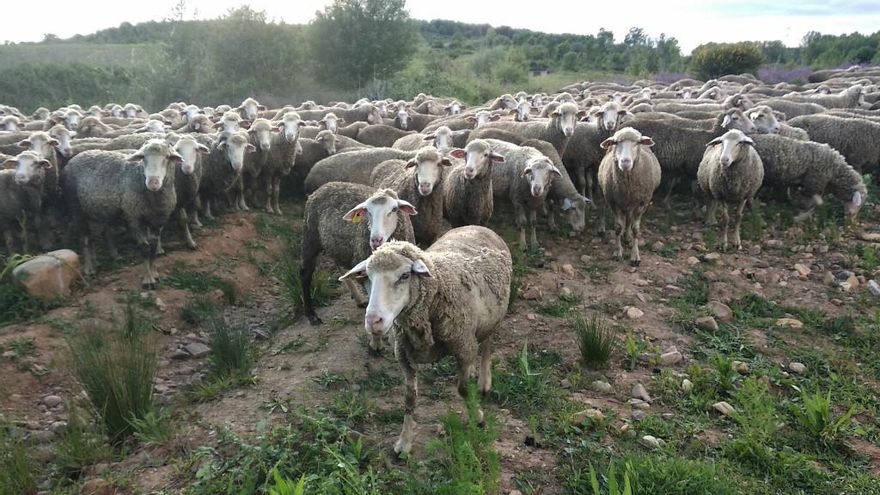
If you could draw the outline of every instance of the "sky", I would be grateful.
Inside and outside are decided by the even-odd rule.
[[[595,34],[602,28],[612,31],[619,42],[630,27],[641,27],[653,38],[662,33],[677,38],[684,54],[700,44],[711,41],[720,42],[782,40],[787,46],[797,46],[806,33],[813,30],[826,34],[862,33],[869,34],[880,29],[880,0],[703,0],[695,1],[673,0],[628,0],[624,2],[598,2],[586,0],[561,0],[539,3],[515,3],[510,0],[407,0],[407,7],[412,17],[418,19],[447,19],[471,23],[482,23],[554,33]],[[34,4],[18,0],[3,6],[4,27],[0,31],[0,41],[22,42],[39,41],[49,32],[63,38],[116,26],[125,21],[134,23],[171,17],[178,0],[97,1],[93,0],[39,0]],[[257,10],[265,10],[272,19],[292,23],[306,23],[331,0],[185,0],[185,19],[208,19],[217,17],[245,3]],[[34,10],[38,4],[40,13],[36,18]]]

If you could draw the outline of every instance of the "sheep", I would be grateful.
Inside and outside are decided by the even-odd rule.
[[[231,111],[227,111],[222,116],[219,122],[216,123],[214,127],[224,133],[234,133],[239,131],[242,127],[246,127],[247,121],[243,120],[239,114]]]
[[[23,151],[15,157],[7,157],[0,165],[0,230],[3,234],[9,256],[15,253],[14,231],[20,227],[22,218],[39,220],[42,214],[46,183],[45,177],[53,167],[52,163],[40,154],[33,151]],[[23,237],[23,245],[27,246],[27,232],[22,228]]]
[[[105,150],[111,151],[135,149],[138,149],[151,139],[165,139],[165,133],[141,133],[139,134],[129,134],[113,138],[104,147]]]
[[[256,118],[247,130],[250,143],[255,147],[256,152],[246,155],[242,177],[242,181],[237,185],[235,207],[241,211],[249,211],[245,197],[245,193],[252,197],[257,189],[257,182],[268,160],[272,144],[272,134],[273,124],[266,119]]]
[[[480,110],[470,115],[459,115],[435,120],[423,128],[421,132],[428,134],[432,133],[442,126],[447,127],[453,131],[468,129],[479,128],[490,122],[494,122],[501,119],[502,115],[485,110]]]
[[[73,158],[62,173],[63,190],[74,225],[81,234],[84,261],[83,272],[87,275],[95,275],[94,253],[90,242],[91,234],[98,235],[108,222],[120,220],[127,224],[141,250],[145,264],[145,275],[142,281],[143,288],[156,289],[158,274],[155,264],[159,236],[163,227],[176,206],[175,169],[183,158],[163,140],[151,140],[131,155],[108,151],[87,151]],[[89,231],[85,229],[88,220]]]
[[[94,150],[101,150],[106,149],[106,147],[112,140],[108,138],[89,138],[85,139],[79,139],[75,140],[71,143],[70,154],[70,158],[71,158],[85,151]]]
[[[862,107],[867,108],[869,105],[865,101],[864,88],[858,84],[849,88],[842,90],[839,94],[823,95],[804,95],[796,93],[787,94],[783,98],[798,102],[818,104],[826,108],[853,108]]]
[[[282,177],[290,174],[295,164],[298,145],[299,129],[304,124],[300,119],[298,114],[294,112],[288,112],[281,121],[276,124],[280,132],[273,134],[270,152],[262,174],[262,182],[265,188],[266,200],[265,210],[269,213],[282,214],[280,207],[280,194]]]
[[[405,391],[404,423],[393,451],[405,455],[411,450],[416,428],[415,415],[418,386],[416,369],[418,364],[432,363],[444,354],[451,354],[458,363],[458,391],[464,398],[467,390],[467,383],[479,361],[478,389],[485,396],[491,391],[492,336],[501,325],[509,304],[512,269],[511,255],[504,241],[488,228],[470,226],[451,230],[424,251],[409,243],[397,241],[386,243],[340,278],[344,280],[367,277],[370,282],[370,296],[365,315],[365,328],[371,339],[379,340],[393,328],[394,351],[404,373]],[[478,411],[478,421],[482,421],[482,411]]]
[[[616,218],[616,243],[615,256],[621,259],[623,255],[622,239],[631,241],[630,263],[634,266],[640,265],[639,243],[641,217],[651,203],[654,191],[659,187],[661,179],[661,170],[659,162],[649,148],[654,145],[654,140],[631,127],[625,127],[601,143],[601,148],[607,151],[599,167],[598,179],[607,207],[611,209]]]
[[[399,139],[404,136],[414,134],[416,131],[409,131],[401,130],[397,128],[382,124],[370,125],[360,130],[357,137],[357,141],[367,145],[379,147],[390,147]]]
[[[309,194],[325,183],[335,181],[343,181],[362,184],[369,184],[372,171],[381,162],[391,159],[402,159],[409,160],[417,154],[413,151],[405,151],[388,148],[368,148],[370,149],[355,150],[331,156],[320,161],[309,171],[304,184],[305,192]]]
[[[371,252],[389,240],[415,241],[409,217],[418,213],[410,203],[399,199],[393,191],[387,189],[377,190],[367,185],[338,182],[330,182],[322,186],[308,197],[305,206],[304,232],[301,247],[301,260],[300,281],[302,288],[304,314],[312,325],[321,325],[322,321],[315,312],[311,298],[311,283],[319,254],[325,252],[339,267],[348,267],[369,256]],[[357,305],[363,307],[367,303],[354,281],[348,280],[346,283]],[[379,341],[370,344],[377,350]]]
[[[515,109],[517,104],[517,100],[513,96],[509,94],[504,94],[493,100],[492,103],[487,106],[486,110],[511,110]]]
[[[13,115],[9,115],[4,117],[0,118],[0,127],[2,127],[2,130],[8,132],[16,132],[20,130],[21,122],[17,116]]]
[[[319,120],[329,113],[333,113],[344,121],[349,122],[364,121],[370,124],[376,124],[383,123],[382,117],[379,111],[374,105],[367,103],[353,109],[340,109],[334,108],[332,111],[328,109],[320,110],[305,110],[299,111],[302,119],[307,120]]]
[[[492,181],[492,174],[493,163],[504,163],[504,157],[492,150],[490,144],[484,140],[478,139],[468,143],[464,149],[456,148],[450,152],[450,156],[465,160],[464,163],[457,164],[450,170],[445,179],[444,204],[444,213],[446,217],[454,227],[471,224],[476,225],[486,225],[491,217],[494,207]]]
[[[321,160],[336,153],[336,141],[330,131],[321,131],[315,139],[299,138],[297,142],[299,147],[294,165],[293,173],[303,181],[315,164]]]
[[[534,249],[539,247],[536,232],[536,211],[544,206],[545,200],[555,177],[561,177],[561,173],[549,158],[536,148],[525,146],[519,146],[502,141],[487,139],[486,141],[494,152],[504,157],[505,166],[492,168],[492,188],[495,198],[508,198],[514,207],[516,223],[519,230],[520,247],[524,250],[530,247]],[[526,227],[529,231],[529,244],[526,243]]]
[[[800,141],[772,134],[758,134],[751,136],[764,165],[764,184],[801,190],[801,194],[812,201],[807,210],[799,214],[796,219],[803,220],[812,214],[813,206],[822,204],[822,195],[826,192],[833,194],[844,203],[844,213],[847,218],[854,219],[857,215],[866,198],[867,190],[860,174],[849,165],[841,154],[826,144],[809,141]]]
[[[187,124],[175,130],[178,132],[187,132],[205,134],[209,134],[214,132],[214,124],[209,117],[200,113],[188,120]]]
[[[91,137],[101,137],[115,130],[114,128],[102,122],[100,118],[91,116],[89,116],[82,119],[76,129],[77,136],[82,138]]]
[[[204,169],[199,191],[199,195],[205,218],[209,220],[213,220],[212,206],[215,206],[220,199],[229,199],[230,194],[240,181],[246,154],[255,152],[256,148],[249,141],[249,137],[244,130],[232,133],[221,133],[218,139],[211,144],[209,154],[204,163]]]
[[[258,112],[267,110],[265,106],[259,104],[255,99],[248,97],[235,110],[244,120],[253,121],[258,118]]]
[[[703,193],[711,199],[707,211],[707,224],[711,225],[715,224],[715,212],[719,203],[722,208],[722,249],[727,250],[730,221],[728,213],[728,205],[733,206],[733,244],[738,251],[742,248],[740,229],[743,213],[746,203],[752,200],[763,182],[764,172],[763,162],[754,147],[754,141],[738,130],[732,130],[709,142],[700,163],[697,176],[699,185]]]
[[[412,134],[402,137],[393,143],[392,148],[411,151],[420,149],[428,141],[443,154],[447,154],[451,150],[456,147],[463,147],[470,133],[469,131],[451,131],[447,126],[441,126],[431,133],[427,134]]]
[[[798,116],[820,113],[826,112],[826,108],[816,103],[800,102],[783,98],[770,98],[763,101],[762,104],[768,106],[774,110],[781,112],[789,118]]]
[[[399,129],[420,132],[425,129],[426,126],[441,118],[437,115],[429,115],[417,113],[411,113],[401,109],[396,115],[394,119],[385,119],[384,123],[388,125]]]
[[[197,245],[192,236],[190,229],[190,222],[197,227],[201,226],[198,216],[199,196],[199,191],[203,173],[205,156],[210,152],[209,147],[197,141],[195,137],[188,135],[184,135],[179,138],[173,146],[175,151],[182,157],[180,166],[175,168],[175,179],[176,205],[174,213],[183,231],[185,242],[190,249],[197,249]],[[161,246],[156,250],[161,253]]]
[[[57,125],[49,129],[48,133],[57,143],[55,146],[59,159],[58,163],[60,168],[64,168],[63,167],[72,155],[72,149],[71,138],[75,136],[76,132],[69,131],[67,128]]]
[[[880,165],[880,124],[857,118],[847,118],[830,115],[817,114],[792,118],[787,122],[792,126],[802,129],[807,133],[812,141],[828,144],[843,155],[849,165],[859,171],[868,172]]]
[[[395,191],[399,198],[413,204],[420,214],[412,219],[415,241],[423,245],[430,245],[445,229],[443,217],[443,183],[444,167],[451,167],[453,163],[432,146],[421,148],[414,158],[408,161],[400,160],[389,160],[381,163],[372,171],[370,179],[371,185],[378,188],[387,188]]]
[[[546,122],[502,122],[486,124],[486,127],[507,130],[524,137],[543,140],[551,143],[561,155],[564,154],[565,147],[573,134],[578,118],[583,117],[585,113],[572,103],[563,103],[551,114],[551,118]]]
[[[806,131],[779,121],[779,119],[785,120],[785,114],[775,111],[770,107],[766,105],[758,105],[749,110],[746,114],[755,125],[757,132],[767,134],[771,133],[799,140],[809,140],[810,138]]]
[[[573,172],[577,180],[577,185],[581,195],[592,201],[593,190],[592,171],[602,159],[601,142],[608,137],[622,125],[630,116],[628,111],[621,108],[618,104],[609,102],[603,105],[595,115],[597,122],[581,122],[576,125],[572,137],[565,150],[561,155],[568,171]]]

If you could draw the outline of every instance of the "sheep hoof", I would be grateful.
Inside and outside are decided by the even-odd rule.
[[[630,260],[630,265],[634,267],[636,267],[640,266],[640,260]]]
[[[156,282],[154,281],[143,281],[142,284],[142,288],[146,290],[156,290],[157,286]]]
[[[323,321],[316,315],[308,315],[308,319],[311,325],[314,326],[319,326],[323,324]]]
[[[198,244],[195,242],[190,242],[192,243],[188,243],[188,247],[192,250],[198,250]]]

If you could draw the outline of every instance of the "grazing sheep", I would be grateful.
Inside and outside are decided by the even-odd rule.
[[[755,125],[757,132],[767,134],[777,134],[794,139],[803,140],[811,139],[805,130],[789,125],[783,122],[779,122],[779,119],[785,120],[785,114],[775,111],[770,107],[766,105],[758,105],[749,110],[746,114]]]
[[[36,220],[39,226],[44,209],[43,202],[45,197],[46,175],[53,167],[52,163],[40,154],[33,151],[23,151],[15,157],[7,157],[0,165],[0,232],[3,233],[8,255],[16,253],[15,247],[14,232],[21,227],[22,216],[29,221]],[[23,236],[23,246],[27,245],[27,232],[21,228]]]
[[[371,252],[390,239],[415,242],[409,216],[417,214],[416,209],[409,203],[399,199],[392,190],[377,190],[367,185],[338,182],[329,182],[309,196],[305,206],[305,222],[301,251],[302,265],[300,275],[305,315],[312,325],[320,325],[322,321],[315,312],[311,298],[311,283],[319,254],[324,251],[340,268],[350,266],[369,256]],[[366,301],[355,283],[350,280],[346,283],[358,306],[364,306]],[[378,341],[370,344],[378,349]]]
[[[305,180],[305,191],[308,195],[325,183],[336,181],[342,181],[369,185],[371,172],[380,163],[386,160],[395,159],[408,160],[416,156],[416,151],[405,151],[389,148],[367,148],[334,155],[319,161],[309,172]]]
[[[623,256],[622,240],[631,241],[630,263],[635,266],[640,265],[639,245],[641,217],[651,203],[654,191],[659,187],[661,179],[661,170],[659,162],[649,148],[654,145],[654,141],[630,126],[617,131],[614,135],[601,143],[601,147],[607,152],[599,167],[598,179],[606,204],[610,208],[616,219],[616,243],[615,256],[619,258]]]
[[[218,202],[228,202],[235,188],[240,182],[246,154],[255,152],[256,148],[250,143],[248,134],[242,131],[231,133],[221,133],[218,139],[211,144],[209,154],[205,163],[199,194],[205,218],[209,220],[214,218],[212,208],[217,209]]]
[[[386,125],[381,124],[369,125],[360,130],[357,137],[357,141],[370,146],[381,147],[391,147],[399,139],[404,136],[414,134],[416,131],[407,131]]]
[[[803,129],[809,136],[812,141],[828,144],[843,155],[849,165],[859,171],[866,172],[872,171],[880,165],[880,124],[863,119],[841,117],[830,115],[817,114],[792,118],[788,122],[791,126]]]
[[[797,190],[802,197],[808,199],[807,210],[798,215],[797,219],[801,220],[811,215],[814,207],[822,204],[822,195],[827,192],[832,194],[844,203],[845,216],[855,219],[866,198],[867,190],[861,175],[849,165],[841,154],[826,144],[809,141],[801,141],[772,134],[759,134],[751,136],[764,165],[764,184]]]
[[[413,204],[419,213],[412,221],[415,238],[419,244],[429,245],[446,230],[443,217],[443,182],[444,168],[452,165],[451,161],[443,156],[436,148],[429,146],[420,149],[414,158],[408,161],[400,160],[388,160],[378,165],[372,172],[370,181],[374,187],[394,190],[399,198]]]
[[[404,454],[411,450],[416,427],[414,418],[418,392],[417,365],[434,362],[445,354],[453,355],[458,364],[458,391],[464,397],[473,371],[479,363],[478,389],[485,396],[491,391],[492,337],[500,326],[509,305],[512,265],[511,256],[505,242],[488,228],[470,226],[451,230],[424,251],[406,242],[388,242],[340,278],[344,280],[367,277],[370,282],[370,295],[365,317],[365,329],[372,339],[379,340],[393,328],[394,351],[404,373],[405,389],[404,423],[399,438],[394,446],[395,453]]]
[[[456,227],[464,225],[486,225],[491,217],[494,209],[492,178],[493,163],[504,163],[504,157],[494,152],[485,140],[477,139],[468,143],[464,149],[455,149],[450,152],[450,156],[465,160],[464,163],[457,164],[450,170],[445,179],[444,204],[444,214],[451,224]]]
[[[728,234],[730,223],[728,212],[728,205],[733,206],[733,244],[737,250],[741,249],[740,228],[743,211],[747,202],[751,201],[762,184],[764,175],[763,162],[754,147],[754,141],[738,130],[732,130],[709,142],[699,167],[697,176],[700,188],[711,200],[707,211],[707,224],[715,225],[715,214],[718,204],[722,206],[722,248],[726,251],[728,244]]]
[[[579,110],[576,104],[570,103],[562,103],[551,115],[550,119],[546,122],[502,122],[486,124],[485,128],[495,128],[509,131],[527,138],[544,140],[551,143],[560,155],[564,154],[565,148],[574,133],[575,126],[579,118],[584,116],[584,112]]]
[[[73,158],[61,174],[64,194],[76,231],[81,233],[84,260],[83,271],[86,275],[93,275],[95,271],[95,261],[90,239],[103,231],[108,223],[115,221],[124,221],[134,236],[145,261],[145,275],[142,281],[143,288],[154,289],[157,283],[158,273],[155,264],[160,232],[176,206],[175,169],[183,158],[163,140],[151,140],[132,155],[109,151],[87,151]]]

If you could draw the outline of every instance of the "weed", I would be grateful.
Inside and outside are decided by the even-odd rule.
[[[580,300],[579,296],[573,294],[559,296],[556,300],[541,307],[538,311],[540,313],[549,316],[559,317],[560,318],[568,316],[571,311],[575,309]]]
[[[302,286],[300,277],[301,261],[298,255],[292,249],[288,249],[279,266],[281,270],[279,277],[283,283],[285,290],[284,294],[293,311],[295,317],[303,314],[303,308]],[[314,307],[326,306],[338,293],[339,284],[336,278],[326,270],[317,269],[313,275],[311,289],[311,297]]]
[[[30,493],[36,493],[39,473],[37,464],[30,454],[25,444],[22,433],[18,428],[6,425],[0,425],[0,495],[14,495]]]
[[[610,464],[607,479],[608,495],[632,495],[633,493],[630,478],[630,472],[631,468],[629,464],[626,464],[626,468],[624,472],[622,489],[616,474],[613,460]],[[590,481],[593,495],[603,495],[597,476],[592,463],[590,463]]]
[[[282,346],[273,352],[273,355],[284,354],[288,354],[298,350],[302,348],[306,343],[306,339],[302,335],[298,335]]]
[[[561,362],[559,357],[556,353],[529,354],[527,341],[518,356],[509,360],[508,366],[512,371],[501,373],[496,371],[493,381],[492,397],[504,407],[512,407],[528,415],[539,411],[545,414],[557,407],[561,401],[561,395],[560,390],[552,385],[553,377],[553,371],[550,367]]]
[[[231,304],[235,304],[237,298],[234,285],[229,281],[221,278],[211,273],[204,272],[187,268],[182,262],[176,262],[173,266],[170,274],[163,280],[171,287],[183,290],[188,290],[196,294],[206,294],[217,289],[221,290],[226,300]]]
[[[636,368],[640,355],[646,350],[646,343],[641,339],[637,339],[632,333],[628,333],[625,342],[625,348],[627,360],[626,363],[628,370],[633,370]]]
[[[364,390],[378,392],[389,390],[400,385],[402,382],[401,377],[389,375],[385,369],[371,369],[366,376],[360,383],[362,389]]]
[[[349,382],[349,378],[344,375],[331,372],[325,369],[317,376],[312,379],[326,389],[340,388],[338,387]]]
[[[24,357],[33,356],[36,352],[35,340],[32,338],[17,338],[10,341],[5,347],[6,349],[13,352],[15,359],[20,359]],[[0,346],[0,349],[5,348]]]
[[[577,343],[583,364],[592,368],[606,367],[617,347],[616,329],[597,313],[587,318],[580,314],[571,316],[568,320],[569,324],[574,328]]]
[[[210,372],[215,376],[249,375],[255,358],[253,346],[248,330],[241,325],[230,326],[221,318],[217,318],[212,321],[211,350],[209,356]]]
[[[59,474],[65,478],[78,478],[85,467],[110,459],[112,452],[101,434],[95,431],[91,424],[89,413],[77,407],[68,407],[67,425],[61,434],[56,449],[56,453],[54,461],[55,467]]]
[[[367,399],[364,393],[358,393],[350,390],[346,390],[334,395],[332,400],[330,409],[335,415],[348,424],[361,424],[368,420],[373,414],[374,405]]]
[[[208,296],[204,294],[198,294],[187,301],[181,309],[181,319],[186,322],[192,325],[198,325],[210,320],[212,318],[216,317],[219,309],[216,303]]]
[[[717,394],[724,396],[729,395],[733,389],[734,383],[740,376],[733,366],[733,360],[717,353],[712,359],[714,378]]]
[[[719,468],[714,462],[702,460],[692,460],[663,456],[653,455],[649,456],[634,456],[627,459],[627,463],[631,466],[633,492],[641,494],[689,495],[695,494],[734,495],[741,493],[743,487],[739,487],[720,472]]]
[[[174,425],[167,410],[160,409],[148,412],[141,418],[132,418],[131,422],[134,432],[134,436],[138,441],[147,446],[162,445],[166,444],[172,437],[174,433]]]
[[[856,410],[855,406],[851,406],[845,413],[835,418],[832,412],[831,390],[824,395],[818,391],[812,394],[802,391],[801,397],[803,404],[802,408],[794,407],[793,412],[799,423],[814,439],[825,445],[830,445],[836,442],[839,438],[849,427]]]
[[[195,384],[191,392],[193,400],[200,402],[208,402],[217,399],[222,393],[239,387],[253,384],[255,379],[251,376],[237,376],[211,377],[206,382]]]
[[[274,468],[271,474],[274,482],[273,485],[268,487],[268,495],[304,495],[305,491],[305,475],[302,475],[296,483],[282,477],[276,468]]]

